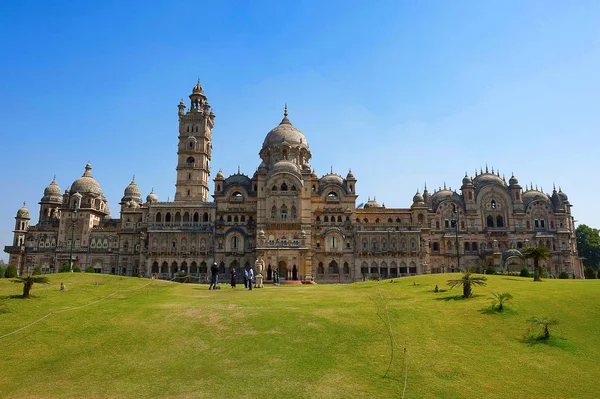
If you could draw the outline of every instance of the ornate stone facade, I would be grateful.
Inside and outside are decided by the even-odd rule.
[[[57,272],[68,261],[73,246],[73,266],[85,270],[91,267],[97,272],[136,276],[170,278],[179,271],[199,279],[206,276],[212,263],[216,261],[222,274],[236,267],[239,277],[243,267],[254,264],[258,257],[265,263],[265,278],[269,281],[275,268],[285,279],[342,282],[356,281],[373,275],[385,277],[454,271],[469,268],[482,270],[489,266],[516,272],[528,266],[518,250],[529,245],[547,246],[553,256],[543,264],[553,276],[565,271],[580,279],[583,275],[582,261],[577,254],[571,206],[566,194],[559,189],[547,195],[533,186],[522,189],[514,175],[507,182],[495,170],[476,171],[474,177],[464,176],[459,192],[443,187],[430,194],[427,189],[416,193],[411,208],[387,208],[373,199],[357,208],[356,179],[350,170],[344,178],[332,172],[318,178],[310,164],[312,154],[305,136],[289,120],[286,106],[283,120],[267,134],[259,154],[262,161],[252,177],[239,173],[225,178],[220,170],[214,179],[214,201],[208,201],[212,137],[215,116],[199,82],[192,91],[189,110],[182,100],[178,106],[179,123],[177,176],[175,202],[160,202],[153,191],[143,200],[134,178],[125,189],[120,204],[120,219],[113,219],[100,186],[91,173],[91,165],[86,165],[84,174],[63,193],[54,179],[44,191],[37,225],[29,226],[30,214],[25,205],[17,211],[13,245],[4,248],[22,275],[40,267],[44,273]]]

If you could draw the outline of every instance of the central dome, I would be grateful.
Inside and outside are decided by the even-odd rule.
[[[85,168],[83,176],[74,181],[71,186],[70,193],[72,195],[76,193],[86,194],[102,195],[101,189],[99,184],[93,177],[91,173],[92,166],[88,163]]]
[[[287,105],[284,111],[284,117],[278,126],[272,129],[267,135],[263,144],[263,149],[278,147],[283,143],[287,143],[291,146],[302,146],[308,149],[308,144],[305,136],[300,130],[293,126],[287,116]]]

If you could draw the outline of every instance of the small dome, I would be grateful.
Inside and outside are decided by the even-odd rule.
[[[413,203],[416,204],[424,203],[424,198],[422,194],[417,190],[417,191],[413,198]]]
[[[85,168],[84,174],[79,178],[73,182],[70,188],[70,195],[77,193],[86,194],[100,195],[102,194],[101,189],[99,184],[93,177],[91,173],[92,166],[88,163]]]
[[[223,180],[224,178],[224,176],[221,170],[220,168],[216,175],[215,180],[217,179],[219,180]]]
[[[202,87],[200,83],[200,79],[199,78],[197,84],[193,87],[192,94],[204,94],[203,88]]]
[[[561,188],[559,188],[558,195],[563,203],[568,203],[568,198],[567,194],[562,191]]]
[[[466,174],[465,174],[464,178],[462,180],[463,185],[468,185],[472,184],[472,181],[470,177]]]
[[[352,169],[350,169],[346,177],[346,180],[356,179],[355,178],[351,170]]]
[[[272,167],[271,172],[270,170],[271,175],[278,173],[286,173],[284,172],[291,173],[297,175],[300,173],[298,166],[292,162],[288,161],[279,161]]]
[[[512,186],[518,185],[518,180],[514,175],[514,173],[509,180],[509,185]]]
[[[479,190],[485,186],[490,185],[497,185],[505,187],[506,185],[502,178],[494,174],[487,173],[483,173],[478,175],[473,181],[473,183],[478,190]]]
[[[126,188],[124,192],[124,196],[134,198],[141,197],[141,192],[136,182],[135,181],[135,176],[134,176],[131,182]]]
[[[19,218],[26,219],[30,219],[30,213],[28,209],[26,207],[26,203],[24,202],[22,207],[17,211],[17,213],[16,217]]]
[[[153,188],[152,190],[148,195],[146,198],[146,201],[151,203],[155,203],[158,202],[158,198],[154,191],[153,192]]]
[[[320,179],[320,184],[323,186],[331,184],[339,185],[343,185],[343,181],[342,177],[336,174],[331,173],[324,176]]]
[[[61,203],[62,201],[62,191],[55,181],[55,176],[53,180],[44,190],[44,195],[41,201],[48,202],[52,202]]]
[[[372,208],[381,208],[381,205],[377,202],[375,198],[373,199],[368,199],[367,203],[364,206],[365,209]]]

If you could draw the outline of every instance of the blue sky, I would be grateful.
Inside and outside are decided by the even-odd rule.
[[[358,204],[373,196],[390,207],[409,207],[416,190],[426,182],[430,191],[446,183],[458,190],[463,176],[489,164],[508,177],[513,171],[523,186],[531,181],[551,193],[553,183],[562,187],[574,205],[573,212],[577,221],[600,228],[600,216],[594,209],[599,190],[595,179],[599,168],[600,2],[506,1],[400,1],[126,2],[49,2],[13,1],[0,4],[0,134],[3,150],[0,159],[0,183],[4,190],[0,204],[0,246],[11,245],[16,210],[26,201],[36,223],[40,196],[55,174],[63,191],[82,173],[88,160],[111,206],[113,217],[118,217],[118,203],[134,173],[144,196],[153,188],[162,201],[174,195],[177,135],[177,102],[186,99],[199,76],[216,115],[212,175],[221,168],[226,176],[240,169],[251,176],[259,164],[258,153],[266,133],[280,122],[285,101],[293,124],[306,134],[313,156],[311,163],[319,176],[332,169],[344,177],[350,167],[357,179]]]

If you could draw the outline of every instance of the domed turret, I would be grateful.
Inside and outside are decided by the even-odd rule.
[[[511,177],[509,180],[509,185],[511,186],[515,186],[519,184],[518,180],[514,175],[513,173]]]
[[[62,202],[62,192],[61,188],[57,185],[55,177],[54,177],[51,183],[45,188],[43,197],[40,202],[49,202],[59,204]]]
[[[224,176],[220,168],[216,175],[215,180],[224,180]]]
[[[148,195],[146,198],[146,201],[150,203],[154,203],[158,202],[158,198],[154,191],[153,192],[153,188],[152,190]]]
[[[91,173],[92,168],[90,163],[86,164],[84,175],[73,182],[70,188],[70,194],[72,195],[76,193],[79,193],[83,195],[90,194],[96,196],[102,195],[102,192],[99,183],[94,179]]]
[[[135,181],[135,175],[129,185],[125,189],[123,198],[121,199],[121,203],[131,202],[142,203],[141,195],[141,191]]]
[[[28,209],[26,207],[26,202],[23,202],[23,206],[17,210],[16,218],[23,219],[30,219],[30,213]]]
[[[413,198],[413,205],[420,205],[424,204],[424,198],[423,196],[417,188],[417,191]]]
[[[562,202],[565,203],[569,203],[568,197],[566,193],[565,194],[559,186],[559,188],[558,195]]]
[[[346,177],[346,180],[354,180],[355,178],[351,170],[352,169],[350,169]]]
[[[472,184],[472,180],[465,172],[465,175],[462,181],[463,186],[473,185]]]

